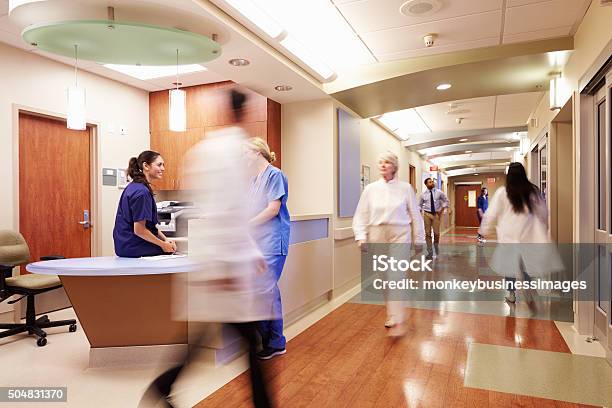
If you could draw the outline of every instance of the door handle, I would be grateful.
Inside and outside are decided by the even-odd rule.
[[[78,223],[83,226],[84,229],[89,229],[91,226],[89,212],[88,210],[84,210],[83,213],[83,221],[79,221]]]

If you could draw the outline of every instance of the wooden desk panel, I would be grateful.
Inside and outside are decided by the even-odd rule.
[[[107,347],[141,346],[171,344],[187,344],[187,323],[183,321],[172,321],[173,295],[187,296],[186,287],[178,289],[172,287],[172,274],[108,276],[59,276],[92,348]]]

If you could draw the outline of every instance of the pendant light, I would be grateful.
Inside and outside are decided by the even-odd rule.
[[[75,81],[74,86],[70,86],[68,89],[67,129],[80,130],[86,130],[86,96],[85,89],[78,86],[78,45],[74,44],[75,56]]]
[[[179,51],[177,48],[176,53],[176,80],[175,84],[176,88],[169,91],[169,130],[176,132],[184,132],[186,129],[186,91],[179,89],[179,59]]]

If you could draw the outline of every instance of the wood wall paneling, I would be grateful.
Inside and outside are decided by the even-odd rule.
[[[275,152],[277,159],[273,164],[278,168],[281,168],[281,104],[275,101],[267,99],[267,142],[272,152]]]
[[[188,149],[203,138],[206,133],[232,126],[234,120],[226,90],[237,85],[230,81],[201,85],[183,88],[187,94],[187,131],[179,133],[168,131],[168,90],[150,92],[150,117],[151,149],[160,152],[165,160],[166,172],[163,180],[155,185],[156,189],[163,190],[176,190],[182,187],[183,181],[180,174],[183,158]],[[268,141],[272,150],[276,153],[277,161],[273,164],[280,168],[280,131],[281,127],[280,104],[243,87],[238,88],[247,94],[247,102],[245,106],[243,126],[250,136],[256,136]]]
[[[149,128],[150,132],[168,130],[169,128],[169,95],[168,90],[153,92],[149,93]]]

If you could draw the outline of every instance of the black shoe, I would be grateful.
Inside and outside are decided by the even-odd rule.
[[[274,356],[281,355],[286,353],[286,349],[285,348],[281,349],[277,349],[267,347],[257,353],[257,358],[261,360],[268,360],[274,357]]]

